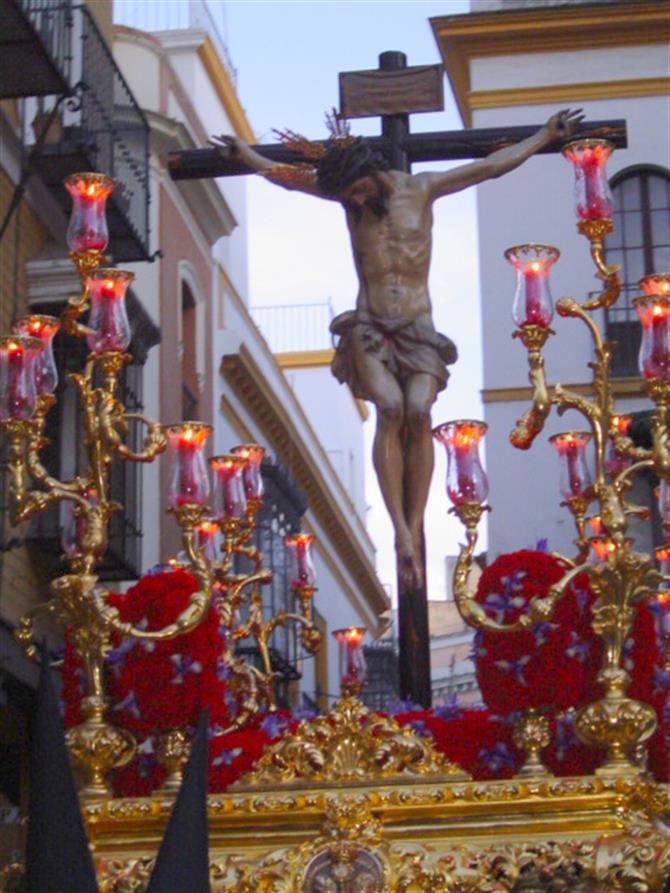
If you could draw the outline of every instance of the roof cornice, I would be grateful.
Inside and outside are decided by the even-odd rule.
[[[670,40],[670,19],[667,0],[628,0],[619,3],[514,9],[431,18],[431,24],[464,124],[471,126],[471,102],[470,63],[472,59],[488,56],[554,52],[663,43]]]

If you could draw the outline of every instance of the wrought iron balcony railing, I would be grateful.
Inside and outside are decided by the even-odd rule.
[[[67,80],[66,91],[52,90],[53,97],[22,100],[22,142],[28,148],[34,146],[44,128],[48,127],[42,147],[30,155],[31,168],[38,172],[66,213],[70,211],[67,195],[62,185],[66,175],[79,170],[99,170],[114,178],[118,184],[108,204],[109,251],[115,262],[149,260],[149,129],[147,119],[135,99],[87,7],[66,2],[55,3],[43,0],[0,0],[0,6],[20,3],[29,10],[30,21],[39,25],[38,36],[47,31],[46,22],[54,22],[56,37],[48,38],[53,46],[67,48],[63,73]]]
[[[68,93],[70,88],[71,43],[72,39],[71,3],[51,0],[0,0],[0,98],[31,96]]]

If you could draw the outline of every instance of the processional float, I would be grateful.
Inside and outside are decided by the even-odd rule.
[[[534,400],[509,437],[516,448],[529,449],[553,407],[578,411],[588,430],[563,432],[551,438],[561,461],[561,493],[577,527],[576,557],[560,556],[566,573],[511,624],[491,616],[467,585],[489,486],[477,450],[487,426],[473,419],[444,423],[434,431],[448,451],[448,494],[466,533],[453,578],[456,604],[467,625],[503,636],[549,620],[576,575],[585,573],[595,596],[591,625],[603,644],[602,698],[576,711],[577,736],[606,754],[595,774],[557,778],[541,762],[551,729],[540,710],[525,711],[516,722],[515,741],[528,758],[516,777],[478,782],[444,757],[421,731],[366,709],[359,698],[365,675],[360,629],[336,630],[342,658],[342,696],[327,714],[302,721],[265,750],[255,767],[226,792],[209,795],[211,877],[213,891],[378,893],[573,890],[660,891],[670,870],[670,792],[645,771],[645,745],[658,724],[654,708],[626,695],[630,679],[621,657],[637,605],[646,600],[656,604],[659,630],[670,665],[669,551],[664,546],[653,556],[635,551],[627,535],[629,515],[641,512],[626,499],[634,475],[651,468],[660,480],[659,507],[666,538],[670,538],[670,462],[667,415],[670,392],[670,273],[645,276],[634,304],[642,325],[641,370],[652,405],[650,450],[634,445],[614,405],[610,372],[611,345],[603,340],[593,314],[616,303],[621,289],[617,268],[603,262],[603,239],[612,229],[612,204],[604,165],[612,146],[601,140],[581,140],[564,147],[576,173],[578,229],[587,239],[603,290],[583,302],[561,297],[557,315],[578,320],[590,331],[594,349],[592,398],[547,383],[541,349],[553,334],[549,271],[560,255],[554,247],[530,243],[509,249],[505,255],[516,271],[515,334],[527,351]],[[123,300],[133,274],[101,266],[107,239],[103,204],[115,184],[101,174],[75,174],[65,183],[74,201],[67,241],[82,281],[81,296],[71,299],[60,317],[24,316],[0,342],[0,425],[7,442],[13,522],[20,523],[56,501],[71,506],[64,548],[71,571],[52,582],[52,599],[22,619],[16,635],[28,654],[34,656],[33,623],[41,610],[63,624],[87,674],[81,722],[68,730],[68,746],[85,779],[80,796],[103,890],[115,893],[144,891],[188,747],[185,730],[175,729],[162,746],[170,776],[150,797],[112,798],[108,776],[132,758],[136,744],[129,731],[112,723],[106,711],[104,663],[118,637],[168,641],[194,629],[215,605],[233,704],[231,728],[240,729],[254,715],[274,708],[268,638],[279,624],[297,624],[305,650],[315,652],[320,638],[310,615],[315,580],[310,558],[311,536],[301,533],[288,538],[296,611],[264,616],[261,590],[271,577],[251,539],[262,496],[260,445],[243,445],[210,460],[215,492],[211,509],[204,449],[210,429],[194,421],[165,426],[125,410],[116,388],[131,336]],[[108,497],[111,459],[147,463],[167,449],[172,453],[168,503],[183,533],[184,567],[199,584],[184,610],[163,628],[150,631],[122,621],[94,574],[105,548],[107,523],[118,507]],[[51,477],[39,459],[57,377],[50,344],[58,328],[87,340],[90,352],[82,372],[72,376],[79,400],[86,460],[82,474],[66,482]],[[235,653],[237,641],[254,637],[262,660],[255,666]],[[123,440],[135,423],[146,427],[143,448],[135,453]],[[596,468],[591,480],[584,455],[592,445]],[[237,573],[237,555],[251,562],[251,572]]]

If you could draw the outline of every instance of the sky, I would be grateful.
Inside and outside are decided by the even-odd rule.
[[[259,142],[274,142],[272,128],[289,128],[315,140],[326,138],[324,112],[338,105],[338,72],[377,68],[378,54],[387,50],[405,51],[409,65],[433,64],[441,61],[428,18],[468,11],[468,0],[337,0],[271,0],[209,0],[238,73],[238,94]],[[256,177],[248,181],[249,294],[252,306],[331,301],[336,313],[353,307],[357,288],[343,212],[340,205],[285,191]],[[481,361],[475,193],[471,190],[447,197],[436,205],[430,285],[435,326],[458,343],[460,360],[452,369],[448,389],[439,396],[433,411],[433,424],[459,418],[481,418]],[[446,597],[445,556],[457,553],[462,527],[446,514],[449,506],[445,490],[446,466],[442,445],[436,444],[436,466],[425,521],[429,599]],[[377,565],[380,578],[395,596],[395,569],[392,531],[370,461],[374,414],[366,424],[368,528],[377,548]],[[463,126],[445,78],[445,112],[414,115],[409,126],[415,132],[457,129]],[[352,122],[352,133],[367,135],[379,134],[380,119],[359,119]],[[446,168],[449,164],[416,165],[413,170]]]

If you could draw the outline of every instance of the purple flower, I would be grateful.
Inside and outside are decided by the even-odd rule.
[[[495,774],[503,768],[514,768],[514,759],[508,747],[502,742],[498,742],[491,748],[483,748],[479,751],[478,760],[485,765]]]
[[[426,728],[426,724],[424,720],[414,719],[409,722],[408,725],[415,733],[421,736],[428,737],[432,737],[432,732]]]
[[[240,756],[243,752],[242,747],[237,747],[230,749],[223,749],[218,756],[212,760],[212,766],[219,766],[223,765],[228,766],[232,765],[233,760]]]
[[[584,614],[589,598],[589,591],[586,589],[580,587],[580,588],[575,589],[575,596],[576,602],[580,615]]]
[[[653,692],[655,694],[660,694],[664,692],[670,690],[670,675],[663,667],[655,666],[652,674]]]
[[[292,710],[292,717],[297,720],[311,720],[315,718],[316,714],[314,711],[309,709],[305,707],[300,707]]]
[[[199,674],[202,670],[202,666],[200,662],[187,655],[183,655],[179,654],[172,654],[170,658],[174,666],[175,677],[172,680],[172,684],[182,684],[187,673]]]
[[[435,706],[434,711],[435,716],[446,721],[457,718],[462,714],[457,702],[457,693],[455,692],[447,696],[447,699],[444,704]]]
[[[539,621],[532,626],[530,630],[534,637],[536,647],[540,647],[546,643],[548,637],[554,630],[558,629],[558,624],[547,621]]]
[[[574,630],[570,632],[570,641],[566,649],[566,655],[570,658],[576,658],[579,662],[583,664],[589,652],[589,645],[585,640],[581,639],[577,633]]]
[[[504,672],[510,672],[513,676],[516,682],[527,687],[527,683],[523,674],[526,666],[530,661],[530,655],[525,655],[515,660],[500,660],[493,662],[496,667]]]
[[[537,539],[535,546],[535,551],[546,553],[548,552],[548,537],[543,537]]]
[[[420,705],[414,703],[410,700],[401,700],[390,705],[386,709],[387,713],[392,716],[403,713],[413,712],[422,709]]]
[[[137,641],[129,638],[122,641],[118,647],[110,650],[107,655],[106,660],[114,676],[118,679],[122,668],[125,662],[125,656],[136,646]]]
[[[556,730],[555,734],[556,748],[556,752],[558,760],[563,761],[566,751],[577,743],[577,739],[574,729],[574,715],[570,712],[566,712],[556,717]]]
[[[130,690],[124,699],[118,702],[112,706],[112,710],[116,712],[125,711],[137,719],[140,719],[141,715],[137,702],[135,694],[133,690]]]
[[[503,593],[490,593],[486,598],[484,604],[495,616],[495,620],[500,623],[505,621],[507,613],[513,609],[524,607],[525,601],[523,596],[516,595],[523,587],[523,580],[526,575],[526,571],[517,571],[510,576],[502,577],[503,589]]]
[[[483,639],[483,630],[477,630],[474,635],[472,643],[472,647],[468,657],[474,662],[478,657],[482,657],[486,655],[487,651],[482,645]]]

